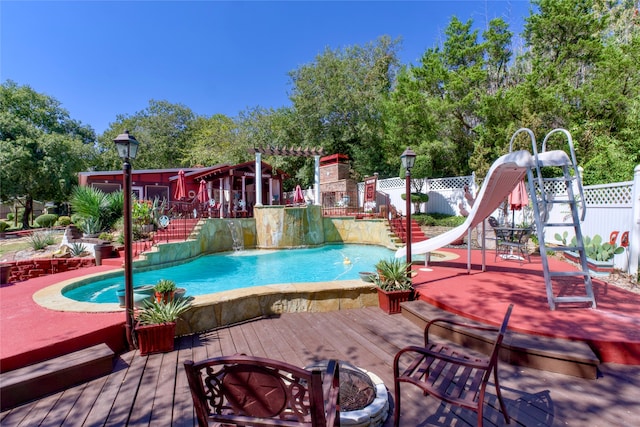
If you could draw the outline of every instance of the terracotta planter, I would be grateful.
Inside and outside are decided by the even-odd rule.
[[[135,329],[139,348],[141,356],[154,353],[160,353],[173,351],[174,347],[174,342],[176,323],[174,322],[161,324],[138,326]]]
[[[378,294],[379,305],[382,310],[389,314],[393,314],[400,313],[401,311],[400,303],[405,302],[410,300],[413,290],[387,291],[377,288]]]
[[[174,300],[175,291],[170,291],[172,292],[166,292],[162,293],[156,292],[155,293],[156,300],[158,303],[163,302],[166,304]]]

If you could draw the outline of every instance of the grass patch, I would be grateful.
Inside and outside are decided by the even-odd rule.
[[[20,251],[25,250],[33,249],[33,245],[28,237],[22,237],[18,238],[14,238],[0,239],[0,258],[6,254]],[[59,245],[62,241],[63,235],[62,233],[54,232],[52,237],[54,241],[53,244]]]
[[[31,248],[30,243],[21,239],[13,241],[15,239],[8,240],[0,240],[0,256],[1,256],[7,253],[15,252]]]

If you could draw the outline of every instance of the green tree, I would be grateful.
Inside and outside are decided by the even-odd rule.
[[[509,49],[511,35],[506,24],[500,19],[492,20],[487,31],[482,34],[486,42],[478,42],[478,31],[472,30],[472,21],[462,22],[454,16],[445,32],[446,38],[441,47],[427,49],[420,60],[420,64],[401,71],[395,89],[385,107],[385,128],[390,146],[399,146],[402,140],[409,142],[421,154],[428,157],[433,177],[469,174],[472,168],[489,168],[486,164],[493,155],[495,138],[481,138],[490,132],[486,127],[485,107],[493,97],[502,97],[504,89],[511,81],[507,66],[513,53]]]
[[[238,118],[239,144],[245,150],[250,147],[265,147],[269,146],[280,147],[301,147],[307,145],[303,140],[302,131],[299,125],[299,118],[294,109],[283,107],[275,110],[257,107],[241,112]],[[296,185],[300,185],[304,188],[314,184],[314,159],[302,157],[270,156],[263,156],[263,160],[278,169],[285,171],[290,177],[283,182],[284,191],[292,191]],[[319,148],[320,144],[307,144],[314,148]]]
[[[182,156],[183,162],[188,165],[201,165],[206,166],[223,163],[227,163],[236,164],[247,160],[248,156],[246,149],[239,142],[237,124],[233,119],[221,114],[217,114],[210,117],[204,117],[200,116],[191,121],[188,126],[188,132],[191,142],[187,149],[183,150]]]
[[[527,20],[524,35],[530,49],[527,55],[531,62],[531,72],[522,86],[518,88],[519,97],[523,102],[523,111],[528,111],[540,127],[534,130],[537,135],[543,135],[554,127],[565,127],[572,133],[579,161],[585,167],[585,184],[591,184],[631,179],[633,165],[640,161],[640,143],[637,117],[633,118],[632,111],[637,111],[640,81],[638,64],[640,60],[639,39],[640,30],[634,18],[634,2],[609,2],[602,0],[535,0],[539,13],[531,15]]]
[[[38,93],[28,86],[18,86],[15,82],[7,81],[0,86],[0,163],[2,167],[0,171],[0,200],[23,204],[24,209],[21,221],[23,228],[28,228],[34,200],[59,202],[67,200],[71,190],[77,182],[77,173],[86,169],[94,157],[93,143],[95,139],[94,130],[70,118],[68,112],[62,108],[57,100],[46,95]]]
[[[340,50],[327,49],[321,54],[317,56],[314,62],[303,66],[290,73],[293,89],[290,97],[293,103],[297,119],[296,125],[300,127],[303,144],[311,146],[322,146],[327,154],[338,153],[347,154],[353,161],[353,169],[357,176],[361,177],[377,171],[383,176],[390,176],[395,168],[389,167],[385,161],[385,155],[382,149],[383,129],[380,115],[382,103],[391,89],[398,63],[396,50],[398,43],[385,36],[363,47],[353,46]]]
[[[100,157],[95,165],[98,170],[110,170],[122,168],[122,161],[118,158],[113,139],[127,129],[140,143],[138,154],[134,162],[134,167],[140,169],[173,168],[183,166],[190,166],[183,155],[192,149],[192,143],[188,129],[190,124],[194,121],[196,116],[188,107],[163,101],[150,100],[147,108],[132,115],[120,114],[110,126],[99,138]]]

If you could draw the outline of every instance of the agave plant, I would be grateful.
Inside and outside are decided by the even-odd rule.
[[[86,250],[86,246],[83,244],[78,242],[74,242],[69,246],[69,250],[70,254],[74,257],[78,257],[82,255]]]
[[[140,325],[150,325],[175,322],[185,312],[190,308],[191,304],[189,300],[184,298],[178,298],[166,303],[164,302],[151,301],[147,300],[143,303],[143,307],[137,312],[137,319]]]
[[[29,235],[28,240],[33,250],[39,250],[44,249],[48,246],[56,243],[56,239],[54,234],[49,231],[39,231],[33,233]]]
[[[374,283],[384,291],[408,290],[412,289],[412,283],[410,278],[407,273],[409,269],[409,264],[397,258],[380,260],[375,266],[378,272],[378,277],[374,278]]]

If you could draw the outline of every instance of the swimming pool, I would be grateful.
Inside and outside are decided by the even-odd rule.
[[[134,287],[155,283],[161,279],[170,279],[175,281],[178,287],[185,288],[189,296],[204,295],[234,289],[273,284],[305,282],[316,282],[358,279],[358,271],[375,271],[374,266],[380,259],[393,257],[394,252],[384,247],[365,245],[327,245],[313,248],[282,250],[253,250],[207,255],[190,262],[172,267],[136,273],[133,278]],[[124,287],[123,275],[82,285],[74,289],[62,291],[65,297],[78,301],[100,303],[111,303],[118,302],[116,290]]]

